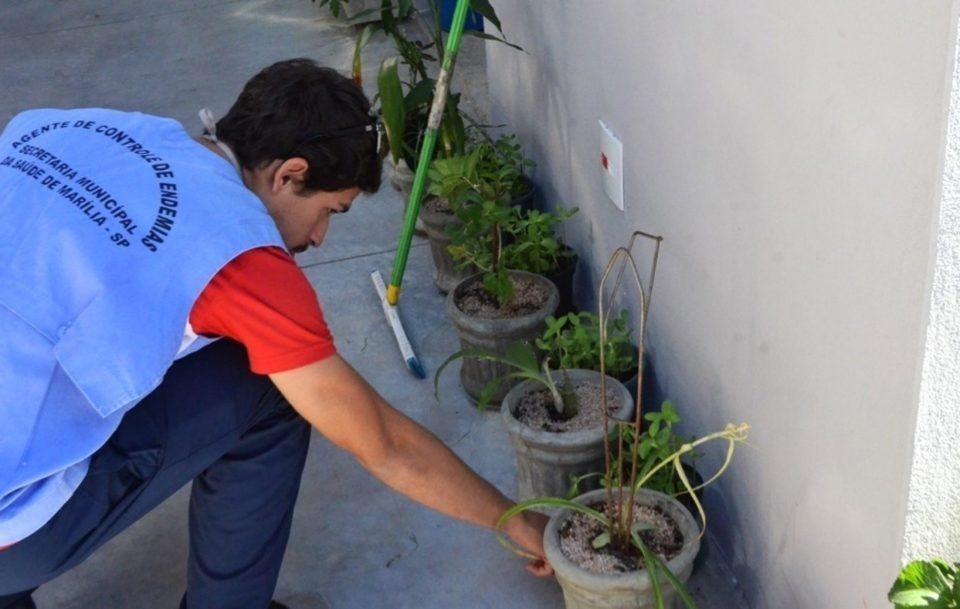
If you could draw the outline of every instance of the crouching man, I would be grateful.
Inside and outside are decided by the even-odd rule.
[[[0,609],[32,608],[31,591],[71,568],[191,480],[188,578],[181,606],[191,609],[261,609],[283,607],[272,598],[289,533],[311,426],[345,450],[385,484],[420,503],[468,522],[491,528],[511,502],[471,470],[429,432],[393,408],[338,355],[313,290],[291,255],[322,242],[332,214],[347,212],[358,194],[379,189],[383,143],[363,92],[347,78],[301,58],[271,65],[248,82],[228,114],[194,139],[174,120],[102,109],[32,110],[14,117],[0,138],[0,503]],[[506,534],[537,558],[528,567],[537,575],[550,574],[542,549],[543,517],[526,513],[507,522]]]

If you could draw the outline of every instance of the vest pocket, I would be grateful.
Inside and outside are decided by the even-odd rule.
[[[51,299],[34,293],[32,289],[19,285],[8,285],[0,294],[0,305],[20,319],[50,343],[55,344],[66,333],[74,317]]]

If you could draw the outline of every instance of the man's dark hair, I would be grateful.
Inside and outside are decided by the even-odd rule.
[[[356,187],[366,192],[375,192],[380,186],[382,160],[377,151],[378,136],[376,130],[362,131],[363,127],[374,123],[370,115],[370,104],[360,86],[332,69],[319,66],[313,60],[301,58],[278,62],[264,69],[248,81],[230,110],[216,125],[218,138],[230,145],[242,166],[248,169],[255,169],[275,160],[299,157],[306,159],[309,165],[308,176],[303,186],[305,191],[333,191]],[[335,135],[344,130],[347,134]]]

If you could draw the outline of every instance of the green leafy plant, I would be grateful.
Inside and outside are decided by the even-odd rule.
[[[576,254],[555,236],[555,226],[572,216],[577,210],[561,210],[555,213],[526,210],[511,204],[515,196],[529,184],[521,178],[533,163],[525,158],[515,136],[510,133],[494,139],[479,129],[474,129],[468,154],[435,159],[431,165],[429,193],[447,201],[459,222],[446,227],[450,239],[449,252],[460,269],[479,269],[483,274],[483,287],[503,306],[512,299],[514,289],[507,270],[517,270],[546,274],[557,271]]]
[[[509,134],[493,139],[479,125],[468,129],[467,153],[433,160],[429,174],[430,180],[429,192],[448,201],[453,209],[486,201],[492,201],[504,206],[509,205],[512,199],[524,194],[525,183],[522,178],[535,163],[525,158],[514,134]]]
[[[483,409],[488,405],[491,397],[505,379],[519,379],[532,380],[540,383],[550,392],[553,405],[560,420],[567,420],[576,415],[579,410],[575,393],[572,388],[569,378],[563,370],[559,371],[562,378],[559,383],[553,378],[557,371],[550,369],[547,362],[539,363],[536,352],[529,344],[520,342],[509,345],[503,354],[479,349],[465,349],[453,354],[441,364],[435,375],[435,398],[439,400],[439,379],[444,369],[452,362],[465,357],[494,361],[516,369],[515,371],[493,379],[484,386],[478,399],[478,408]]]
[[[429,48],[405,39],[397,28],[395,38],[409,43],[402,46],[400,55],[384,58],[377,76],[381,115],[392,159],[396,164],[402,159],[411,169],[416,166],[425,131],[434,89],[436,84],[435,79],[427,76],[425,60],[432,57],[424,52]],[[464,121],[459,109],[460,93],[449,93],[437,133],[436,157],[463,154],[465,145],[465,130]],[[408,81],[401,80],[401,65],[408,66]]]
[[[903,567],[888,594],[888,600],[894,604],[895,609],[956,609],[960,608],[960,580],[957,576],[960,563],[950,563],[938,558],[930,560],[915,560]]]
[[[414,9],[412,0],[382,0],[380,8],[362,12],[352,17],[355,22],[379,13],[379,21],[364,28],[358,37],[354,54],[353,75],[356,82],[361,83],[362,51],[374,31],[382,31],[393,40],[398,54],[384,59],[377,75],[378,94],[381,112],[392,159],[397,164],[402,158],[411,169],[416,166],[436,83],[434,73],[440,71],[435,65],[444,51],[444,39],[439,20],[439,10],[434,0],[430,1],[432,18],[426,18]],[[459,109],[460,94],[448,91],[444,112],[438,130],[435,158],[464,154],[466,135],[463,118]],[[497,41],[519,49],[503,37],[499,18],[488,0],[471,0],[469,6],[500,32],[500,36],[467,30],[464,34]],[[428,37],[425,42],[409,36],[400,21],[407,16],[418,20]],[[341,3],[345,0],[320,0]]]
[[[703,486],[716,480],[730,465],[736,445],[745,441],[749,430],[748,424],[728,424],[721,430],[675,446],[667,432],[678,419],[670,408],[651,421],[645,437],[642,429],[643,413],[642,402],[637,408],[633,421],[616,423],[619,430],[630,430],[634,439],[625,449],[625,433],[607,434],[604,444],[606,501],[603,511],[567,499],[551,497],[528,500],[518,504],[503,514],[498,521],[498,530],[513,516],[525,510],[540,508],[565,508],[584,514],[600,523],[604,531],[591,541],[595,549],[609,548],[615,553],[626,555],[634,551],[641,555],[651,583],[654,605],[658,609],[667,609],[660,581],[661,575],[668,581],[688,609],[695,609],[696,605],[679,580],[670,572],[663,559],[651,552],[642,538],[644,526],[634,524],[635,492],[649,483],[666,470],[672,469],[684,490],[689,493],[705,528],[706,516],[683,467],[682,459],[707,443],[721,441],[727,444],[726,457],[718,470]],[[598,326],[600,330],[600,367],[602,375],[606,373],[607,318],[610,306],[605,306],[605,287],[610,276],[617,268],[616,279],[610,293],[620,294],[620,283],[625,271],[630,270],[639,294],[639,332],[637,360],[642,362],[646,324],[659,252],[661,237],[637,231],[633,234],[628,245],[615,250],[602,275],[598,292]],[[656,244],[647,288],[640,278],[632,252],[637,237],[651,238]],[[604,429],[612,422],[604,388],[601,392]],[[500,535],[501,543],[523,555],[504,535]],[[655,433],[650,434],[654,421],[658,422]],[[640,458],[642,446],[648,459]],[[637,393],[642,396],[641,386]]]
[[[598,315],[589,311],[583,311],[559,317],[549,316],[546,320],[547,327],[542,336],[536,342],[538,348],[544,351],[552,368],[559,368],[599,370],[601,365],[600,358],[601,340]],[[636,351],[632,344],[628,321],[628,310],[622,309],[617,317],[609,320],[604,344],[606,372],[615,378],[622,379],[632,371],[636,373],[637,367]]]
[[[549,274],[557,272],[575,256],[574,251],[563,244],[556,234],[556,227],[577,213],[578,209],[558,209],[555,213],[515,208],[516,212],[503,227],[507,244],[503,249],[504,264],[507,268],[542,274]]]
[[[563,248],[553,231],[553,227],[573,215],[577,210],[562,210],[556,214],[534,210],[525,210],[515,206],[505,206],[493,200],[484,200],[477,204],[460,206],[454,210],[461,223],[447,229],[451,240],[448,250],[460,268],[475,267],[481,271],[484,288],[502,307],[513,299],[514,289],[509,274],[510,269],[544,274],[557,271],[565,260],[573,255],[571,251]]]
[[[477,268],[482,275],[482,282],[485,290],[498,301],[499,306],[505,306],[513,299],[514,287],[510,277],[503,251],[506,244],[504,240],[504,226],[511,222],[518,209],[500,204],[496,201],[489,200],[471,205],[465,205],[454,210],[461,224],[449,227],[447,232],[451,239],[448,249],[458,268]]]
[[[635,455],[639,459],[637,476],[644,481],[642,486],[672,496],[683,494],[686,490],[675,470],[671,468],[662,468],[652,476],[647,476],[657,465],[667,459],[687,442],[692,441],[675,433],[673,427],[681,421],[671,400],[663,401],[660,412],[647,412],[644,416],[647,426],[637,437],[632,427],[620,426],[616,432],[623,434],[624,451],[628,455]],[[612,465],[612,478],[617,479],[622,476],[616,471],[617,467],[630,467],[631,463],[615,459]],[[696,456],[688,452],[689,457]],[[699,490],[696,486],[693,491]]]
[[[521,502],[502,514],[497,524],[499,530],[514,516],[526,510],[542,508],[566,508],[586,515],[602,524],[605,530],[592,541],[593,548],[598,549],[617,545],[619,552],[628,552],[617,538],[618,534],[626,537],[626,546],[635,548],[642,555],[644,568],[648,571],[656,609],[667,609],[660,583],[661,574],[668,581],[688,609],[696,609],[696,604],[683,585],[669,569],[664,560],[652,552],[640,537],[646,526],[642,523],[634,523],[632,518],[633,502],[633,492],[624,499],[624,489],[639,489],[662,468],[673,467],[695,501],[704,524],[706,520],[704,512],[682,467],[682,457],[703,445],[715,441],[727,442],[727,456],[722,466],[707,484],[720,476],[730,464],[736,444],[744,442],[750,427],[745,424],[736,425],[728,424],[723,430],[712,433],[685,444],[662,460],[644,477],[638,478],[635,485],[608,489],[609,504],[606,513],[568,499],[556,498],[539,498]],[[524,556],[528,556],[524,551],[513,546],[509,539],[500,534],[500,542],[513,551]]]
[[[622,438],[622,452],[627,455],[635,455],[639,459],[637,476],[644,481],[642,487],[672,496],[685,495],[686,491],[674,468],[662,468],[649,478],[647,474],[681,448],[685,443],[694,441],[696,438],[685,438],[674,432],[673,427],[681,421],[673,401],[665,400],[658,411],[646,412],[643,417],[647,424],[637,439],[632,426],[620,425],[612,431],[614,439],[619,442]],[[631,467],[632,461],[614,459],[611,464],[611,474],[609,478],[619,481],[625,474],[617,470]],[[578,495],[580,482],[585,479],[600,477],[606,482],[608,476],[601,472],[588,474],[573,479],[569,498]],[[693,487],[693,491],[699,490],[703,485]],[[689,457],[697,457],[690,452]]]

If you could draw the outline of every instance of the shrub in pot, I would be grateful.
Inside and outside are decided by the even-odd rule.
[[[572,482],[603,467],[604,453],[604,438],[612,429],[612,424],[604,426],[601,416],[601,393],[606,393],[611,404],[612,418],[628,420],[633,410],[633,401],[625,387],[611,377],[602,377],[598,371],[571,369],[551,370],[545,362],[542,369],[535,349],[530,344],[516,343],[507,347],[504,353],[472,349],[460,351],[452,356],[438,369],[435,379],[435,387],[444,368],[453,360],[469,357],[479,361],[495,362],[511,370],[505,376],[493,378],[481,389],[477,406],[484,409],[503,381],[519,378],[520,383],[508,391],[502,401],[501,413],[515,452],[517,467],[517,498],[526,499],[548,495],[566,495]]]
[[[614,449],[623,444],[624,430],[631,430],[634,438],[641,438],[642,402],[631,421],[615,423],[616,433],[604,436],[605,468],[603,474],[605,488],[570,500],[559,497],[546,497],[521,502],[503,514],[499,522],[500,527],[517,513],[530,509],[554,508],[559,510],[551,516],[544,542],[548,558],[562,587],[567,609],[614,609],[645,608],[666,609],[679,600],[689,609],[697,606],[684,587],[699,548],[699,539],[702,534],[689,510],[667,495],[642,487],[664,469],[673,468],[692,500],[705,527],[706,518],[701,505],[682,466],[682,458],[709,442],[719,440],[727,442],[726,460],[707,484],[723,473],[731,461],[736,444],[745,440],[749,428],[746,424],[728,425],[722,430],[682,444],[666,456],[656,455],[644,475],[639,473],[641,441],[632,442],[629,454]],[[603,273],[599,290],[600,327],[604,329],[604,284],[618,261],[631,270],[639,292],[639,322],[638,361],[642,361],[649,294],[641,281],[631,252],[633,243],[628,248],[617,248]],[[604,427],[612,419],[606,394],[602,394]],[[657,240],[657,254],[661,238],[641,233],[634,233]],[[604,331],[601,335],[601,355],[606,335]]]
[[[470,263],[457,264],[449,250],[451,242],[450,232],[461,225],[461,220],[453,213],[445,199],[434,196],[428,196],[421,205],[418,216],[418,223],[423,227],[423,231],[428,241],[434,269],[434,284],[440,293],[446,294],[464,279],[476,273],[478,269]]]
[[[452,236],[466,223],[472,222],[476,214],[470,211],[479,206],[485,214],[496,213],[496,218],[488,217],[484,223],[484,232],[495,224],[502,224],[517,192],[532,188],[532,183],[525,179],[524,172],[533,163],[524,158],[514,135],[505,135],[494,140],[480,128],[471,129],[467,153],[434,160],[431,165],[428,190],[430,197],[423,202],[418,218],[422,223],[430,245],[435,271],[435,284],[442,293],[446,293],[461,280],[478,271],[468,262],[457,263],[450,250]],[[537,271],[517,267],[521,270]]]
[[[509,378],[493,387],[489,387],[492,380],[507,376],[511,371],[509,365],[495,359],[475,357],[475,352],[505,354],[514,343],[525,343],[531,345],[542,332],[545,318],[556,310],[558,299],[557,289],[547,278],[530,273],[504,270],[474,275],[462,281],[446,295],[446,310],[459,336],[462,351],[453,355],[438,369],[437,378],[446,365],[456,359],[463,358],[460,373],[461,383],[470,398],[481,405],[490,403],[498,407],[506,393],[516,382],[516,378]]]
[[[639,557],[630,557],[613,563],[624,572],[606,572],[582,566],[582,562],[600,564],[612,554],[598,554],[593,558],[595,540],[604,534],[603,513],[596,510],[604,504],[606,490],[600,489],[578,496],[573,502],[582,508],[563,507],[550,519],[545,532],[545,551],[563,591],[566,609],[672,608],[676,606],[676,597],[681,593],[689,608],[693,602],[682,585],[689,579],[700,548],[700,537],[697,525],[689,512],[672,498],[655,491],[640,489],[634,494],[634,508],[645,513],[637,521],[632,533],[637,536]],[[579,509],[590,510],[597,513],[596,519],[584,515]],[[615,496],[620,500],[623,489],[617,489]],[[576,559],[584,556],[590,557],[581,562]]]
[[[508,233],[528,216],[515,207],[505,207],[492,200],[485,200],[478,203],[457,208],[457,215],[465,220],[463,225],[450,229],[452,240],[449,250],[460,266],[471,265],[481,271],[478,275],[464,280],[448,294],[447,311],[459,333],[462,349],[478,349],[501,354],[514,342],[525,342],[532,345],[543,330],[546,317],[555,313],[559,300],[557,288],[547,277],[509,266],[524,260],[540,261],[546,259],[544,238],[534,244],[523,238],[527,235],[540,235],[537,231]],[[511,372],[503,363],[491,360],[466,357],[461,368],[461,379],[468,394],[476,401],[487,382]],[[500,386],[492,401],[498,405],[510,387]],[[530,311],[513,312],[519,303],[529,303]],[[472,307],[485,301],[489,312]],[[513,240],[505,239],[505,234],[517,235]],[[534,305],[532,296],[543,294]],[[515,289],[520,282],[527,286],[522,290]]]
[[[447,228],[451,243],[447,248],[457,266],[476,268],[485,273],[485,281],[505,284],[506,270],[518,270],[540,274],[552,280],[566,265],[575,264],[575,253],[556,237],[554,227],[576,213],[576,209],[560,211],[556,213],[524,210],[518,207],[501,205],[493,201],[486,200],[477,204],[465,205],[455,209],[455,214],[461,222]],[[568,307],[572,285],[572,270],[567,276],[566,289],[567,301],[563,306]],[[491,293],[498,289],[490,286]]]
[[[546,320],[547,328],[541,338],[537,339],[537,347],[543,351],[547,360],[552,368],[579,368],[599,371],[601,367],[601,335],[598,315],[588,311],[550,317]],[[636,389],[638,363],[628,324],[628,309],[621,309],[617,317],[608,319],[604,345],[604,362],[606,373],[622,383],[632,392]]]
[[[578,212],[577,208],[569,209],[559,209],[555,212],[544,212],[513,205],[511,217],[503,225],[504,241],[517,247],[508,247],[505,252],[507,267],[543,274],[557,285],[560,297],[557,315],[561,316],[573,311],[573,280],[578,258],[576,252],[559,239],[556,233],[556,227]]]
[[[602,378],[599,372],[590,370],[566,369],[553,372],[546,370],[542,374],[551,376],[559,391],[546,391],[543,378],[525,380],[510,390],[502,402],[501,413],[514,450],[517,467],[517,498],[522,500],[546,496],[567,496],[572,482],[603,467],[604,455],[604,436],[612,430],[612,420],[605,429],[600,416],[601,392],[608,392],[608,400],[612,403],[611,418],[629,419],[634,404],[624,386],[611,377]]]
[[[675,469],[670,467],[661,469],[651,476],[646,476],[658,464],[682,447],[685,443],[695,440],[675,433],[674,428],[681,420],[672,401],[665,400],[658,411],[648,411],[642,416],[645,424],[641,429],[638,437],[632,427],[622,427],[619,432],[622,436],[622,441],[619,445],[619,451],[623,455],[623,459],[616,459],[611,463],[612,477],[618,479],[623,476],[616,470],[621,467],[630,469],[633,465],[633,458],[637,459],[637,476],[644,481],[643,488],[657,491],[675,498],[697,517],[697,507]],[[688,452],[682,463],[682,468],[697,498],[702,501],[703,478],[695,467],[696,454]]]
[[[617,478],[606,472],[606,488],[588,492],[571,500],[558,497],[546,497],[523,501],[500,517],[500,526],[521,511],[532,509],[555,509],[547,527],[544,543],[548,559],[555,571],[562,588],[567,609],[667,609],[675,606],[675,598],[689,609],[697,606],[683,585],[691,574],[703,531],[691,511],[673,497],[644,487],[649,478],[666,468],[674,468],[691,497],[695,497],[692,484],[682,472],[682,457],[714,439],[728,442],[725,462],[707,483],[713,481],[725,471],[731,461],[735,445],[745,441],[749,425],[727,425],[725,429],[692,441],[658,462],[646,477],[637,477],[635,473]],[[707,520],[698,498],[693,501],[704,528]],[[635,417],[633,425],[640,425]]]
[[[434,74],[439,72],[438,58],[443,56],[445,43],[436,2],[431,0],[431,18],[414,9],[411,0],[378,0],[379,7],[353,15],[353,23],[368,21],[371,16],[378,20],[361,30],[354,49],[353,78],[359,85],[362,80],[362,57],[364,48],[375,31],[381,31],[393,41],[398,54],[384,59],[378,72],[377,84],[381,115],[387,135],[393,167],[401,171],[404,165],[411,170],[416,169],[436,85]],[[459,109],[460,94],[448,90],[443,115],[437,129],[437,142],[434,159],[463,154],[467,142],[463,117]],[[503,37],[500,21],[493,7],[487,1],[475,0],[470,7],[495,27],[499,35],[465,30],[464,35],[475,35],[520,49]],[[410,17],[418,22],[418,28],[404,28],[401,23],[403,17]],[[426,41],[410,35],[411,30],[426,33]],[[344,1],[330,1],[332,9]],[[400,178],[396,182],[403,188],[404,179]],[[320,0],[322,5],[329,0]]]
[[[494,138],[482,126],[471,126],[466,133],[465,153],[436,159],[432,164],[430,175],[435,194],[446,199],[454,206],[483,201],[494,201],[505,206],[519,204],[533,195],[534,185],[526,175],[534,165],[533,161],[525,157],[515,135],[507,133]]]
[[[547,328],[542,337],[537,340],[537,347],[542,350],[549,365],[554,368],[580,368],[600,370],[600,351],[602,346],[607,373],[621,382],[631,391],[632,400],[636,400],[637,378],[637,354],[630,335],[627,309],[621,309],[615,319],[607,319],[605,339],[602,343],[598,315],[585,311],[547,319]],[[643,417],[644,425],[638,438],[631,428],[623,428],[623,451],[627,456],[634,453],[633,443],[639,442],[636,452],[639,458],[638,471],[641,478],[659,461],[679,448],[688,439],[673,432],[674,426],[681,420],[672,401],[663,401],[659,411],[647,411]],[[696,511],[674,470],[666,468],[645,483],[645,487],[678,498],[690,511]],[[683,465],[696,490],[704,481],[691,461],[685,461]],[[588,475],[584,480],[591,480],[600,474]],[[614,460],[612,467],[617,468],[619,462]]]

